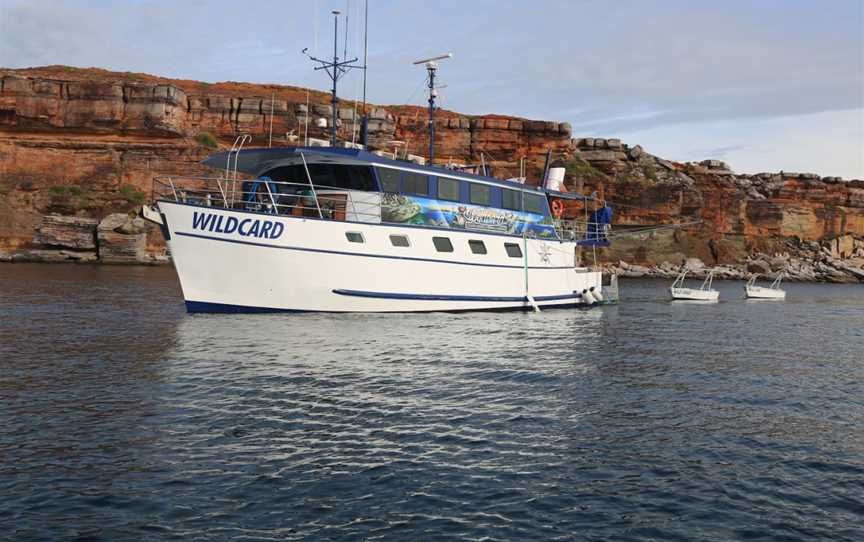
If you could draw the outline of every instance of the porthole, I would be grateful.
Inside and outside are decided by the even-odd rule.
[[[512,243],[505,243],[505,249],[508,255],[513,258],[521,258],[523,255],[521,248],[518,244]]]
[[[394,234],[389,236],[392,245],[398,247],[409,247],[410,243],[408,237],[404,235],[398,235]]]
[[[453,246],[449,238],[443,237],[433,237],[433,243],[438,252],[453,252]]]
[[[362,233],[356,232],[346,232],[345,234],[348,241],[354,243],[364,243],[365,241]]]
[[[477,254],[487,254],[487,250],[485,244],[482,240],[469,240],[468,243],[472,253]]]

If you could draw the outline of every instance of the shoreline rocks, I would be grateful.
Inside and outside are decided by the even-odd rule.
[[[48,215],[42,217],[34,238],[34,246],[7,251],[0,251],[0,262],[15,263],[69,263],[139,265],[163,265],[171,263],[168,255],[147,251],[147,234],[153,227],[142,218],[122,213],[113,213],[100,220],[84,217]]]
[[[786,240],[786,251],[769,254],[755,252],[748,255],[745,261],[737,264],[707,265],[697,258],[690,258],[678,263],[665,261],[652,265],[639,265],[620,260],[616,263],[603,264],[605,270],[630,278],[653,278],[674,279],[685,265],[693,279],[704,278],[712,267],[715,271],[715,277],[719,279],[748,280],[754,273],[773,281],[781,272],[785,274],[784,280],[791,282],[840,283],[864,283],[864,238],[847,235],[820,243]],[[846,251],[836,250],[842,245]]]

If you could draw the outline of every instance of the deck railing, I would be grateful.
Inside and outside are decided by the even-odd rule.
[[[381,223],[380,193],[366,192],[306,182],[277,181],[266,179],[250,179],[244,180],[221,177],[161,176],[154,178],[152,200],[163,199],[218,208],[260,212],[279,215],[306,216],[327,219]]]

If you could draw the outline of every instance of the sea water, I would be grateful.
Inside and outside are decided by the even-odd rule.
[[[718,281],[722,302],[706,305],[666,301],[667,281],[621,280],[622,304],[590,310],[548,310],[543,312],[388,315],[186,315],[172,268],[22,265],[0,265],[0,539],[162,540],[167,539],[511,539],[726,540],[731,539],[864,540],[864,286],[787,284],[787,301],[745,301],[742,283]]]

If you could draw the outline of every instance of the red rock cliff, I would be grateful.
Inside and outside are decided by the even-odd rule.
[[[203,174],[198,162],[242,133],[252,134],[255,147],[267,145],[272,122],[273,145],[294,144],[308,123],[309,137],[327,138],[326,130],[313,121],[330,115],[328,94],[294,87],[240,83],[209,84],[137,74],[55,67],[0,71],[0,250],[39,245],[35,232],[45,214],[60,214],[100,219],[113,212],[133,211],[148,195],[155,174]],[[694,165],[666,161],[614,139],[571,138],[569,124],[492,115],[474,117],[441,110],[436,121],[436,154],[441,161],[489,162],[499,176],[516,176],[520,159],[525,157],[529,179],[538,179],[547,150],[568,164],[568,185],[602,193],[616,208],[616,226],[703,220],[699,227],[621,241],[600,256],[649,264],[691,256],[718,263],[742,261],[755,251],[777,252],[787,240],[820,241],[845,235],[864,236],[864,183],[788,172],[739,176],[723,163],[710,160]],[[425,109],[411,106],[370,106],[370,143],[389,150],[397,140],[411,153],[423,155],[427,146]],[[343,139],[358,138],[358,104],[345,101],[338,112]],[[158,249],[159,235],[151,235],[151,248]]]

